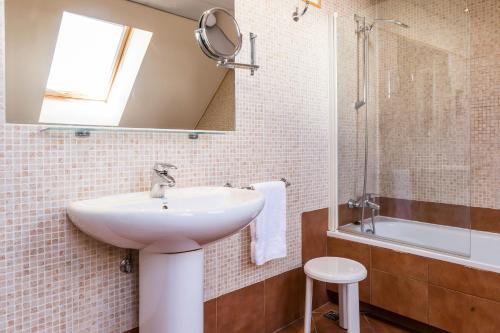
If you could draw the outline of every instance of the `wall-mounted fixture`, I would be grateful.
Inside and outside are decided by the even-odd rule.
[[[213,8],[204,12],[199,20],[198,29],[195,30],[195,36],[201,49],[206,56],[217,61],[217,67],[233,69],[237,68],[250,70],[252,76],[259,67],[255,62],[255,40],[257,36],[250,32],[251,59],[251,63],[247,64],[234,62],[234,59],[241,49],[242,43],[242,35],[237,22],[233,15],[228,11],[222,8]]]
[[[296,22],[298,22],[301,17],[306,13],[309,7],[309,1],[304,2],[306,3],[304,8],[303,10],[299,12],[299,7],[297,6],[293,14],[292,15],[293,20]]]
[[[281,178],[280,181],[284,182],[286,188],[290,187],[292,184],[285,178]],[[252,186],[243,186],[245,187],[241,187],[241,189],[254,190],[256,189]],[[230,182],[226,182],[228,183],[225,183],[224,187],[234,188],[234,187]]]
[[[315,7],[319,9],[321,8],[321,1],[323,0],[300,0],[306,3],[302,10],[299,9],[299,6],[297,6],[293,14],[292,15],[293,21],[298,22],[301,17],[305,15],[308,10],[310,5]]]
[[[134,272],[133,262],[133,258],[131,250],[129,250],[127,254],[120,262],[120,271],[124,273],[129,274]]]

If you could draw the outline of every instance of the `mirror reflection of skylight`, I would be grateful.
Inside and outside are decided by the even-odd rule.
[[[64,11],[46,89],[46,94],[55,96],[99,100],[106,100],[108,96],[112,82],[125,42],[127,31],[126,26],[70,13]]]
[[[84,125],[111,126],[118,126],[126,106],[153,34],[147,31],[70,13],[64,12],[60,27],[39,120],[40,123],[58,123],[63,124],[72,123]]]

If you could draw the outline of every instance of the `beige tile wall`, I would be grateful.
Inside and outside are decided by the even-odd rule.
[[[410,25],[409,29],[380,24],[371,37],[374,49],[371,55],[376,71],[371,77],[371,91],[375,88],[376,98],[371,100],[372,123],[375,133],[370,135],[370,151],[377,151],[369,166],[371,179],[378,184],[370,186],[384,196],[398,198],[494,208],[500,209],[500,43],[498,35],[500,28],[500,2],[496,0],[475,0],[466,2],[459,0],[379,0],[374,2],[376,16],[382,18],[396,18]],[[356,129],[355,122],[348,118],[340,108],[339,170],[341,203],[351,196],[353,184],[357,183],[359,196],[362,160],[355,156]],[[350,69],[338,80],[347,89],[338,88],[341,96],[351,102],[355,82],[349,74],[355,69],[355,48],[347,47],[340,56],[341,65]],[[352,34],[344,34],[340,38],[353,40]],[[348,104],[344,102],[343,107],[348,111]],[[360,155],[363,147],[358,143]],[[388,86],[390,82],[391,86],[390,97]]]
[[[234,130],[235,122],[235,72],[232,70],[228,70],[224,78],[220,84],[215,94],[210,102],[207,106],[205,112],[194,129],[205,130],[217,129],[223,131],[227,131]]]
[[[397,17],[410,24],[410,29],[393,33],[394,29],[380,30],[379,109],[380,150],[385,152],[380,155],[381,191],[383,195],[400,198],[494,208],[500,208],[500,187],[498,138],[500,134],[498,101],[500,81],[497,69],[500,51],[494,31],[500,31],[500,2],[492,0],[464,2],[455,0],[441,1],[386,1],[377,9],[380,17]],[[388,74],[391,70],[399,76],[397,90],[389,100],[387,94]],[[407,173],[409,184],[397,176]]]
[[[379,41],[379,116],[380,146],[380,186],[382,195],[397,198],[468,205],[470,201],[470,112],[467,98],[469,94],[469,19],[462,1],[427,1],[421,2],[389,0],[378,6],[378,15],[382,17],[397,18],[411,26],[407,29],[385,25],[377,30]]]
[[[495,208],[500,210],[500,34],[500,2],[496,0],[473,0],[470,6],[471,24],[471,95],[470,99],[471,111],[471,168],[472,174],[471,201],[473,206]]]
[[[236,132],[221,136],[203,136],[195,142],[180,134],[144,133],[94,133],[88,139],[79,139],[66,132],[40,132],[38,126],[21,126],[4,124],[4,109],[0,107],[0,332],[121,332],[137,326],[138,274],[125,275],[118,271],[119,261],[126,252],[91,239],[76,229],[64,215],[68,202],[110,194],[148,190],[151,167],[155,161],[167,161],[180,167],[175,176],[180,186],[201,185],[222,185],[228,181],[238,186],[256,182],[287,177],[293,184],[288,190],[288,257],[256,268],[249,261],[249,235],[247,230],[206,248],[205,298],[209,299],[300,266],[300,212],[328,206],[328,25],[327,13],[335,9],[346,15],[369,5],[370,1],[326,1],[323,10],[311,9],[299,23],[292,22],[291,15],[298,1],[287,0],[240,1],[236,2],[236,15],[245,34],[251,31],[257,34],[258,63],[262,67],[253,78],[245,71],[236,72]],[[248,43],[247,39],[240,60],[248,60]],[[3,102],[4,91],[2,87],[0,94]],[[4,1],[0,1],[2,14]]]

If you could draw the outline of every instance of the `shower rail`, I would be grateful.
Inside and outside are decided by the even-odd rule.
[[[357,111],[367,103],[368,91],[368,81],[369,61],[369,57],[368,53],[369,49],[369,41],[366,35],[367,31],[366,18],[361,16],[355,15],[355,20],[357,25],[356,29],[356,33],[358,38],[358,64],[359,62],[359,37],[363,34],[363,54],[362,52],[363,60],[363,95],[363,99],[360,99],[360,94],[359,65],[358,67],[358,71],[357,78],[358,76],[357,85],[357,100],[354,106]]]

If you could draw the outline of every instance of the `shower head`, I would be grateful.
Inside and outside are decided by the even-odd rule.
[[[394,24],[400,26],[404,28],[409,28],[409,25],[406,24],[398,20],[394,19],[374,19],[374,21],[371,26],[372,27],[378,22],[385,23],[389,23]]]

